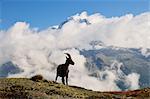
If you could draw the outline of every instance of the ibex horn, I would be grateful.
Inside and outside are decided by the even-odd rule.
[[[66,53],[65,54],[70,58],[71,60],[71,58],[70,54]]]

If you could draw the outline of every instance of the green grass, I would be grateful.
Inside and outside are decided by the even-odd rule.
[[[0,81],[0,98],[20,98],[18,99],[23,98],[40,99],[60,99],[80,98],[93,99],[97,98],[98,99],[114,99],[119,98],[119,99],[127,97],[131,97],[136,99],[137,97],[141,98],[146,97],[150,97],[150,88],[145,89],[141,90],[141,93],[139,94],[133,93],[129,94],[117,93],[105,92],[101,92],[89,90],[75,86],[68,86],[58,83],[56,83],[52,81],[41,80],[36,82],[26,78],[1,78]]]

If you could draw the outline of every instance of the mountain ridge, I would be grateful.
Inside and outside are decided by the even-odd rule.
[[[47,99],[51,98],[54,99],[60,98],[62,99],[83,98],[87,99],[96,98],[110,99],[115,98],[119,99],[130,98],[134,99],[141,98],[149,98],[150,96],[150,88],[141,89],[132,91],[122,91],[120,92],[116,91],[110,92],[106,92],[94,91],[86,89],[81,87],[75,86],[67,86],[53,81],[49,81],[42,79],[34,81],[28,78],[1,78],[0,81],[0,97],[1,99],[6,98],[4,99],[11,98],[27,98],[34,99],[38,98]]]

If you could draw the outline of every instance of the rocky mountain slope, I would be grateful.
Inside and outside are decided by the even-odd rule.
[[[141,51],[141,49],[131,48],[123,48],[115,47],[109,46],[111,47],[103,47],[99,49],[84,50],[80,53],[85,56],[87,60],[86,63],[86,67],[87,67],[90,72],[91,70],[91,75],[98,77],[96,78],[100,78],[101,77],[97,76],[98,74],[98,70],[101,71],[105,70],[105,68],[107,68],[113,70],[117,72],[118,70],[121,71],[122,74],[121,75],[125,76],[132,73],[136,73],[140,75],[139,82],[139,84],[141,88],[148,87],[150,86],[150,72],[149,74],[150,68],[150,56],[144,56]],[[126,89],[124,85],[123,87],[121,84],[120,88],[123,90]],[[120,68],[119,66],[120,64]]]
[[[31,79],[33,80],[26,78],[1,78],[0,81],[0,97],[1,99],[6,98],[4,99],[10,98],[8,99],[12,98],[14,99],[19,98],[38,99],[36,98],[45,99],[66,99],[79,98],[94,99],[98,98],[99,99],[123,99],[127,98],[138,99],[136,98],[142,99],[146,98],[146,99],[150,98],[150,88],[146,88],[132,91],[112,92],[103,92],[88,90],[80,87],[74,86],[68,86],[58,83],[52,81],[48,81],[43,79]]]

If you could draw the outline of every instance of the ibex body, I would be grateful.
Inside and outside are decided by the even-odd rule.
[[[66,83],[68,86],[68,77],[69,69],[68,68],[70,64],[73,65],[74,65],[74,63],[71,58],[70,54],[66,53],[65,54],[69,57],[66,57],[66,61],[65,64],[62,64],[57,67],[57,72],[55,81],[57,81],[58,76],[62,77],[62,83],[65,84],[65,79],[64,79],[66,76]]]

